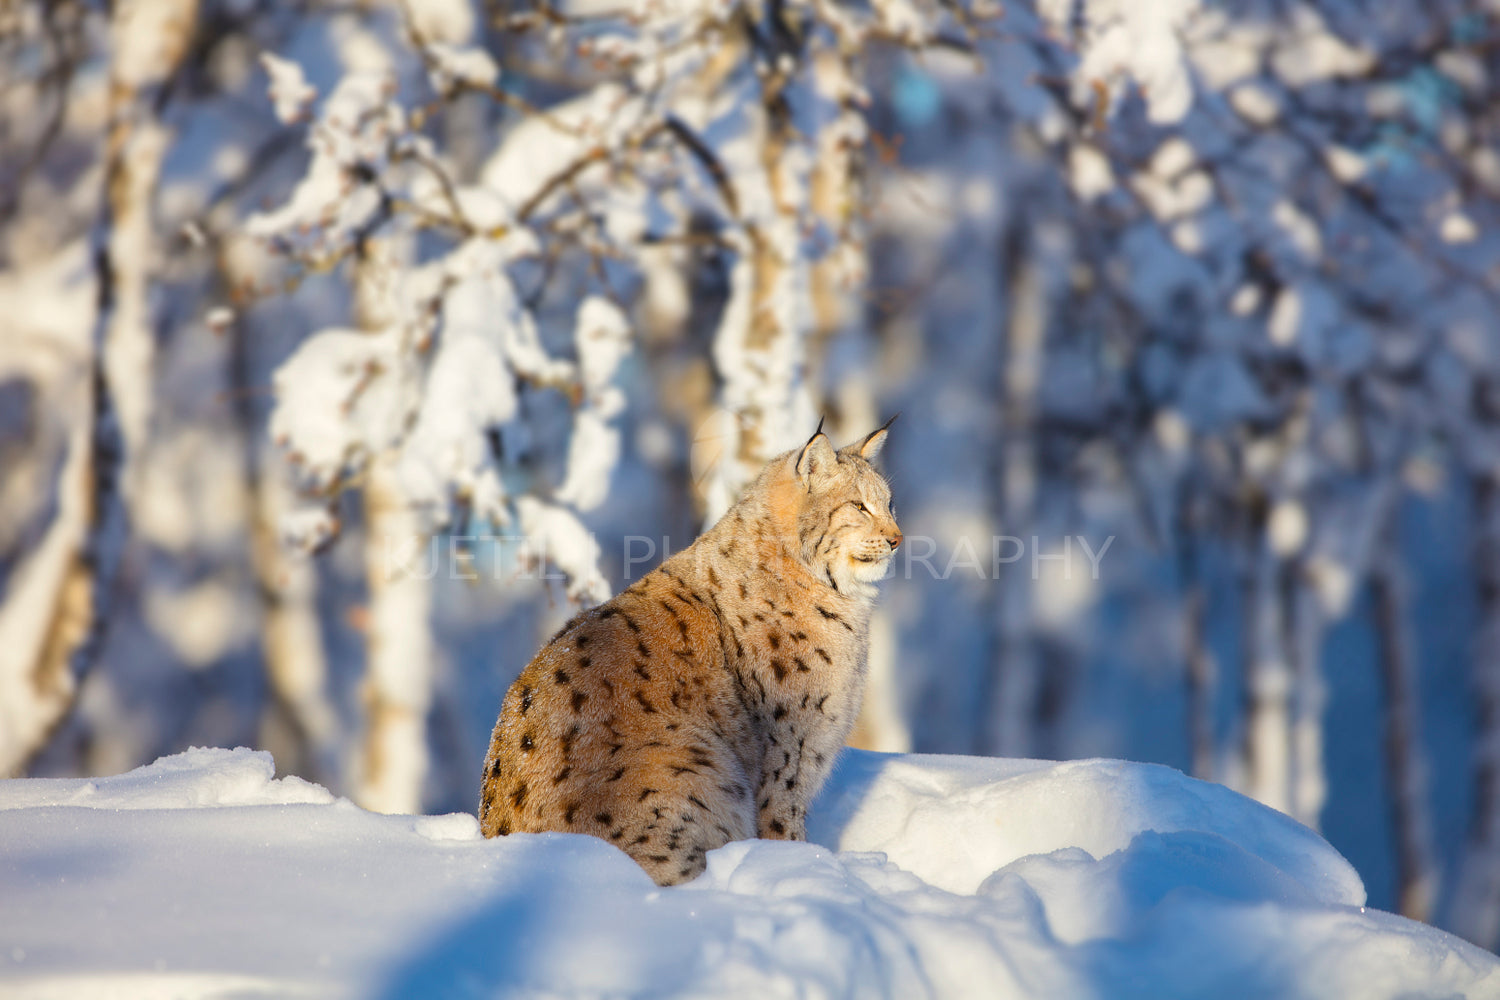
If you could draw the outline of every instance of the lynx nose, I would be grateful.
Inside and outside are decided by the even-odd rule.
[[[898,549],[903,540],[902,534],[898,531],[887,540],[893,552]]]

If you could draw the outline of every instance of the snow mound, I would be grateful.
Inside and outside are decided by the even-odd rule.
[[[276,779],[274,760],[269,752],[244,749],[194,748],[119,776],[91,780],[33,779],[0,782],[0,811],[48,806],[69,806],[90,808],[156,810],[267,805],[332,804],[336,797],[322,787],[294,776]]]
[[[1159,767],[1110,761],[1050,763],[848,753],[813,812],[812,843],[738,842],[711,853],[707,873],[687,886],[660,890],[622,853],[595,837],[553,834],[480,839],[472,816],[411,817],[370,814],[297,779],[275,780],[269,755],[247,751],[194,750],[113,779],[0,782],[0,993],[42,996],[560,996],[1232,998],[1500,996],[1500,959],[1432,928],[1360,906],[1364,889],[1346,862],[1314,833],[1243,797]]]
[[[1097,859],[1129,849],[1141,834],[1198,832],[1209,835],[1307,890],[1316,901],[1357,907],[1365,902],[1364,886],[1354,868],[1317,834],[1283,814],[1261,806],[1220,785],[1192,780],[1164,766],[1104,760],[1055,763],[946,756],[894,755],[849,752],[840,759],[837,779],[829,784],[810,818],[810,838],[839,850],[878,851],[933,886],[970,895],[995,872],[1027,856],[1046,854],[1067,845]],[[933,843],[945,844],[942,851],[930,850]]]

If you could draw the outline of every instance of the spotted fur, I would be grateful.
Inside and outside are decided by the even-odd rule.
[[[590,833],[622,848],[663,886],[690,879],[704,871],[707,852],[737,838],[805,839],[806,808],[826,778],[858,712],[865,678],[867,626],[875,589],[902,537],[891,512],[889,486],[870,464],[886,439],[885,427],[837,453],[823,434],[770,462],[733,508],[696,542],[605,604],[576,616],[527,666],[505,697],[485,763],[479,815],[485,836],[553,830]]]

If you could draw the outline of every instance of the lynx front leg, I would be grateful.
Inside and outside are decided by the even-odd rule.
[[[806,832],[805,805],[791,792],[786,791],[773,782],[767,782],[762,788],[761,795],[758,803],[757,836],[762,839],[803,841],[807,839]]]
[[[793,731],[783,729],[773,734],[766,753],[761,783],[757,793],[757,836],[763,839],[806,841],[806,809],[821,780],[813,780],[809,761],[803,757],[805,739]]]
[[[764,839],[806,840],[807,809],[829,775],[848,728],[837,724],[838,719],[823,711],[827,698],[810,693],[774,721],[764,756],[761,779],[757,794],[757,835]]]

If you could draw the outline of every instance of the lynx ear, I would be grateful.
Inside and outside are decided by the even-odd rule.
[[[892,417],[883,425],[860,441],[850,445],[842,450],[846,453],[856,454],[867,461],[872,461],[878,456],[884,445],[889,427],[899,415],[899,413]]]
[[[829,471],[837,462],[837,456],[829,440],[822,430],[823,422],[821,419],[818,428],[797,456],[795,467],[799,479],[810,484],[813,480]]]

